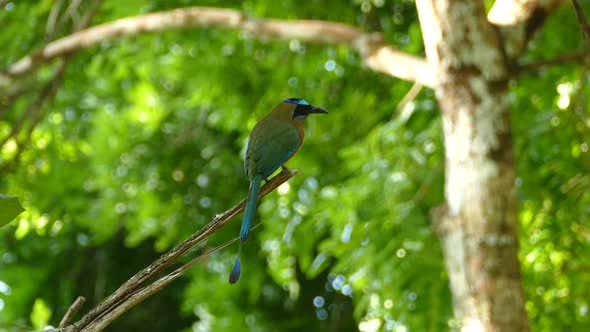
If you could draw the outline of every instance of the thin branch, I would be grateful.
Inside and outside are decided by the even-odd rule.
[[[122,314],[149,297],[159,291],[182,275],[186,271],[197,263],[203,260],[213,254],[227,247],[238,240],[239,240],[239,236],[202,254],[170,273],[164,276],[152,283],[138,290],[131,294],[123,301],[122,301],[110,310],[91,323],[82,330],[85,332],[96,332],[101,331]],[[261,224],[257,223],[252,229],[254,229]]]
[[[351,46],[362,55],[366,63],[371,69],[407,80],[416,81],[426,86],[433,86],[435,80],[424,59],[398,51],[386,43],[377,35],[364,33],[354,27],[340,23],[314,20],[285,20],[252,18],[236,10],[220,8],[190,7],[126,18],[88,28],[55,41],[19,60],[4,72],[0,74],[0,89],[5,89],[14,79],[30,73],[42,65],[56,58],[79,51],[107,40],[140,34],[158,32],[173,29],[202,28],[222,28],[246,32],[250,37],[260,39],[271,39],[296,40],[326,44],[343,44]]]
[[[573,5],[575,10],[578,21],[584,36],[589,46],[590,46],[590,27],[584,13],[582,8],[578,1],[579,0],[572,0]]]
[[[573,63],[584,63],[590,59],[590,52],[586,51],[587,52],[576,53],[563,55],[553,59],[544,60],[540,60],[535,62],[528,63],[520,65],[516,68],[517,73],[527,72],[529,71],[536,70],[543,67],[554,65]]]
[[[137,273],[122,285],[102,302],[94,308],[77,322],[67,327],[64,331],[73,332],[84,331],[85,328],[97,320],[106,313],[110,311],[135,292],[149,279],[157,275],[174,262],[189,250],[206,239],[217,230],[225,225],[243,210],[245,203],[245,198],[242,201],[230,209],[221,214],[214,217],[212,221],[191,236],[163,255],[147,267]],[[259,195],[259,199],[263,197],[297,174],[299,171],[283,169],[283,171],[264,184]]]
[[[88,27],[96,14],[103,0],[94,0],[91,4],[89,8],[81,19],[74,22],[73,20],[74,30],[76,32],[77,32]]]
[[[56,24],[63,2],[63,0],[57,0],[53,6],[52,7],[49,15],[48,18],[46,26],[46,38],[50,40],[52,40],[54,35],[57,30],[56,29]],[[62,24],[62,22],[60,22],[60,27]]]
[[[81,296],[80,295],[70,307],[62,319],[59,325],[59,328],[63,328],[67,326],[71,320],[74,315],[79,311],[84,304],[86,300],[84,297]]]
[[[73,25],[76,26],[79,18],[78,19],[78,14],[77,12],[79,8],[82,1],[83,0],[75,0],[71,1],[63,16],[62,17],[62,21],[64,21],[70,18]]]
[[[416,98],[421,91],[422,91],[423,87],[422,85],[418,83],[414,83],[410,89],[404,96],[400,102],[398,104],[394,112],[393,113],[394,116],[398,114],[404,110],[406,106]]]

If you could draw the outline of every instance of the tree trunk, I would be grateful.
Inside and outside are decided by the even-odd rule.
[[[418,0],[417,4],[429,63],[437,78],[436,95],[442,111],[446,160],[445,203],[433,212],[433,222],[442,244],[452,293],[457,326],[464,331],[529,331],[530,327],[524,306],[525,302],[518,259],[517,216],[515,190],[515,176],[507,86],[509,70],[499,33],[487,20],[482,1],[466,0]]]

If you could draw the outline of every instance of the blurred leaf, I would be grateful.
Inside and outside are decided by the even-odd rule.
[[[17,197],[0,194],[0,227],[1,227],[9,223],[17,217],[20,213],[24,211],[24,209],[21,205]]]
[[[34,302],[32,310],[30,317],[33,327],[38,330],[44,329],[48,324],[50,317],[51,319],[52,312],[43,299],[37,298]]]

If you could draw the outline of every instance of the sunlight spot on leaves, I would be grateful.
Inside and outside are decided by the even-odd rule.
[[[30,317],[32,325],[38,330],[43,329],[47,326],[49,320],[52,314],[51,310],[43,300],[39,298],[37,298],[34,303],[32,312]]]

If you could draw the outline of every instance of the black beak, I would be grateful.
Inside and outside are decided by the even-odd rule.
[[[314,106],[311,106],[311,107],[308,111],[309,114],[314,113],[328,113],[328,111],[322,108]]]

